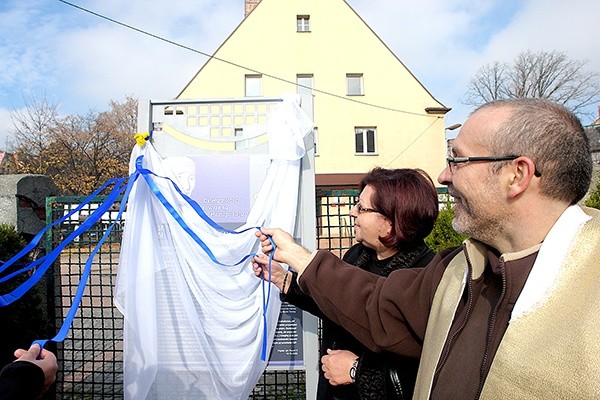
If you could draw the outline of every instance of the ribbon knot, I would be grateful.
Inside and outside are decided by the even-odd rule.
[[[138,145],[138,146],[143,147],[148,139],[148,137],[151,135],[147,132],[143,132],[145,133],[138,133],[134,135],[134,139],[135,139]]]

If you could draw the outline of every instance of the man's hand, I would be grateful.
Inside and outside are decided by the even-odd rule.
[[[280,262],[286,263],[296,270],[299,274],[303,272],[306,267],[311,261],[313,256],[310,251],[299,245],[295,242],[290,234],[278,228],[261,228],[261,230],[256,232],[256,236],[261,240],[262,252],[268,254],[274,250],[270,240],[274,242],[276,247],[273,259]]]
[[[45,379],[43,391],[46,391],[54,382],[56,378],[56,373],[58,369],[58,366],[56,358],[54,354],[48,350],[42,349],[40,355],[40,346],[37,344],[33,344],[29,350],[18,349],[13,353],[17,359],[16,361],[26,361],[34,364],[41,368],[44,373]],[[39,354],[40,359],[37,359]]]

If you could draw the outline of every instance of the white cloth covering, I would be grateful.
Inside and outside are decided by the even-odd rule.
[[[263,294],[270,294],[267,322],[268,341],[267,359],[273,338],[280,306],[277,288],[271,289],[253,274],[249,260],[237,266],[224,266],[214,263],[206,253],[176,221],[151,191],[141,175],[135,183],[129,198],[115,293],[115,303],[124,316],[124,390],[126,399],[247,399],[266,366],[266,361],[260,360],[263,337]],[[279,226],[293,233],[297,206],[301,157],[305,154],[299,147],[298,132],[304,137],[312,130],[312,121],[302,113],[297,104],[283,101],[284,114],[279,114],[269,126],[269,136],[277,135],[277,139],[270,143],[271,164],[245,225],[236,230],[258,226]],[[234,264],[247,255],[257,251],[258,243],[253,230],[240,234],[222,233],[208,225],[179,195],[168,180],[156,178],[152,180],[190,228],[203,240],[222,264]],[[132,154],[132,172],[136,157],[143,155],[143,167],[165,177],[170,173],[151,144],[142,147],[136,146]],[[284,155],[275,161],[278,148],[271,143],[282,144]],[[290,145],[283,139],[286,135],[293,144],[296,157],[290,157]],[[295,114],[296,120],[288,119]]]

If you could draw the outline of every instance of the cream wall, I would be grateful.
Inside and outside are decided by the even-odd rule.
[[[263,0],[224,42],[213,56],[227,60],[262,73],[263,96],[274,97],[286,92],[295,92],[296,74],[313,74],[313,87],[320,91],[335,94],[340,98],[314,91],[314,120],[318,130],[318,144],[319,154],[316,160],[316,173],[363,173],[375,166],[392,167],[419,167],[424,169],[435,179],[444,166],[445,138],[443,115],[426,115],[425,107],[445,107],[428,92],[344,0]],[[177,98],[243,98],[245,75],[253,72],[213,59],[206,63]],[[377,155],[355,156],[354,126],[377,127]],[[346,73],[363,73],[364,96],[346,96]],[[296,15],[310,15],[310,33],[296,33]],[[408,112],[393,111],[356,103],[350,99]]]

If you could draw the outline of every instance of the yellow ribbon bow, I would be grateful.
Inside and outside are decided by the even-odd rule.
[[[142,147],[144,146],[149,136],[149,133],[147,132],[143,132],[145,133],[138,133],[134,135],[134,138],[139,146]]]

